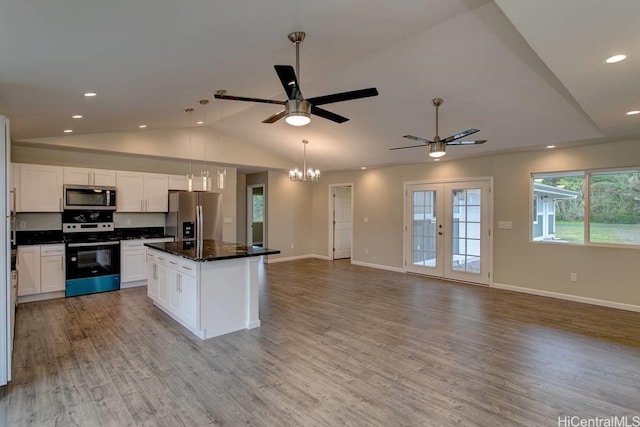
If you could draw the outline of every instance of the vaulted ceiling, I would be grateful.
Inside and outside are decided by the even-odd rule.
[[[640,137],[640,116],[626,116],[627,111],[640,109],[640,48],[636,25],[640,15],[640,2],[633,0],[536,0],[406,0],[394,3],[383,0],[267,0],[263,1],[147,0],[128,1],[66,0],[5,0],[0,15],[0,112],[11,119],[13,140],[62,136],[64,129],[74,129],[72,135],[185,127],[205,115],[197,100],[208,98],[206,125],[240,140],[262,146],[286,158],[300,159],[302,138],[309,140],[308,155],[315,165],[326,170],[430,161],[425,149],[388,151],[392,147],[412,144],[401,136],[409,133],[431,139],[435,134],[433,98],[440,97],[445,101],[440,110],[440,137],[473,127],[481,129],[473,138],[489,140],[482,146],[448,147],[446,159],[505,151]],[[295,63],[295,51],[286,34],[300,29],[308,34],[301,46],[300,86],[306,98],[374,86],[380,96],[323,106],[351,120],[341,125],[314,116],[310,125],[296,129],[284,123],[262,124],[262,120],[280,109],[275,105],[213,100],[214,91],[225,88],[229,94],[282,100],[286,97],[272,65]],[[605,64],[604,60],[615,53],[626,53],[629,59],[617,64]],[[182,110],[188,107],[197,108],[190,119]],[[86,91],[96,91],[96,98],[84,98]]]

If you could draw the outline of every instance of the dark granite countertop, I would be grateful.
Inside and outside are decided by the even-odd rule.
[[[195,261],[214,261],[238,258],[251,257],[264,255],[279,254],[281,251],[255,246],[246,246],[241,244],[221,241],[222,240],[205,240],[200,242],[188,241],[183,241],[159,243],[147,243],[145,246],[189,259]]]
[[[17,246],[30,245],[56,244],[66,242],[64,234],[61,230],[48,230],[44,231],[17,231]],[[137,227],[135,228],[116,228],[113,233],[105,233],[109,237],[105,240],[125,240],[140,239],[163,238],[174,238],[164,233],[164,227]]]

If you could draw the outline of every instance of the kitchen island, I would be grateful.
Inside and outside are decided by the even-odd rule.
[[[260,256],[280,253],[281,251],[214,240],[184,241],[145,244],[147,248],[147,267],[148,271],[147,292],[155,305],[201,339],[206,339],[244,329],[252,329],[260,326],[259,312],[258,267]]]

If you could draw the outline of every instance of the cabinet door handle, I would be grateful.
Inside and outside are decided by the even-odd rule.
[[[145,207],[145,211],[148,212],[149,210],[148,205],[149,207],[149,201],[148,199],[144,202],[146,203]]]
[[[177,265],[177,262],[171,261],[169,261],[170,264]]]
[[[62,212],[63,208],[63,201],[61,196],[59,199],[59,211]]]
[[[143,205],[144,201],[142,200],[140,201],[141,205],[141,211],[144,211],[144,207]]]

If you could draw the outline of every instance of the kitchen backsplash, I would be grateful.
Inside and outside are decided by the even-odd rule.
[[[16,217],[16,225],[17,231],[31,231],[62,230],[61,213],[18,213]],[[116,228],[154,227],[165,227],[165,213],[114,213],[114,223]]]

